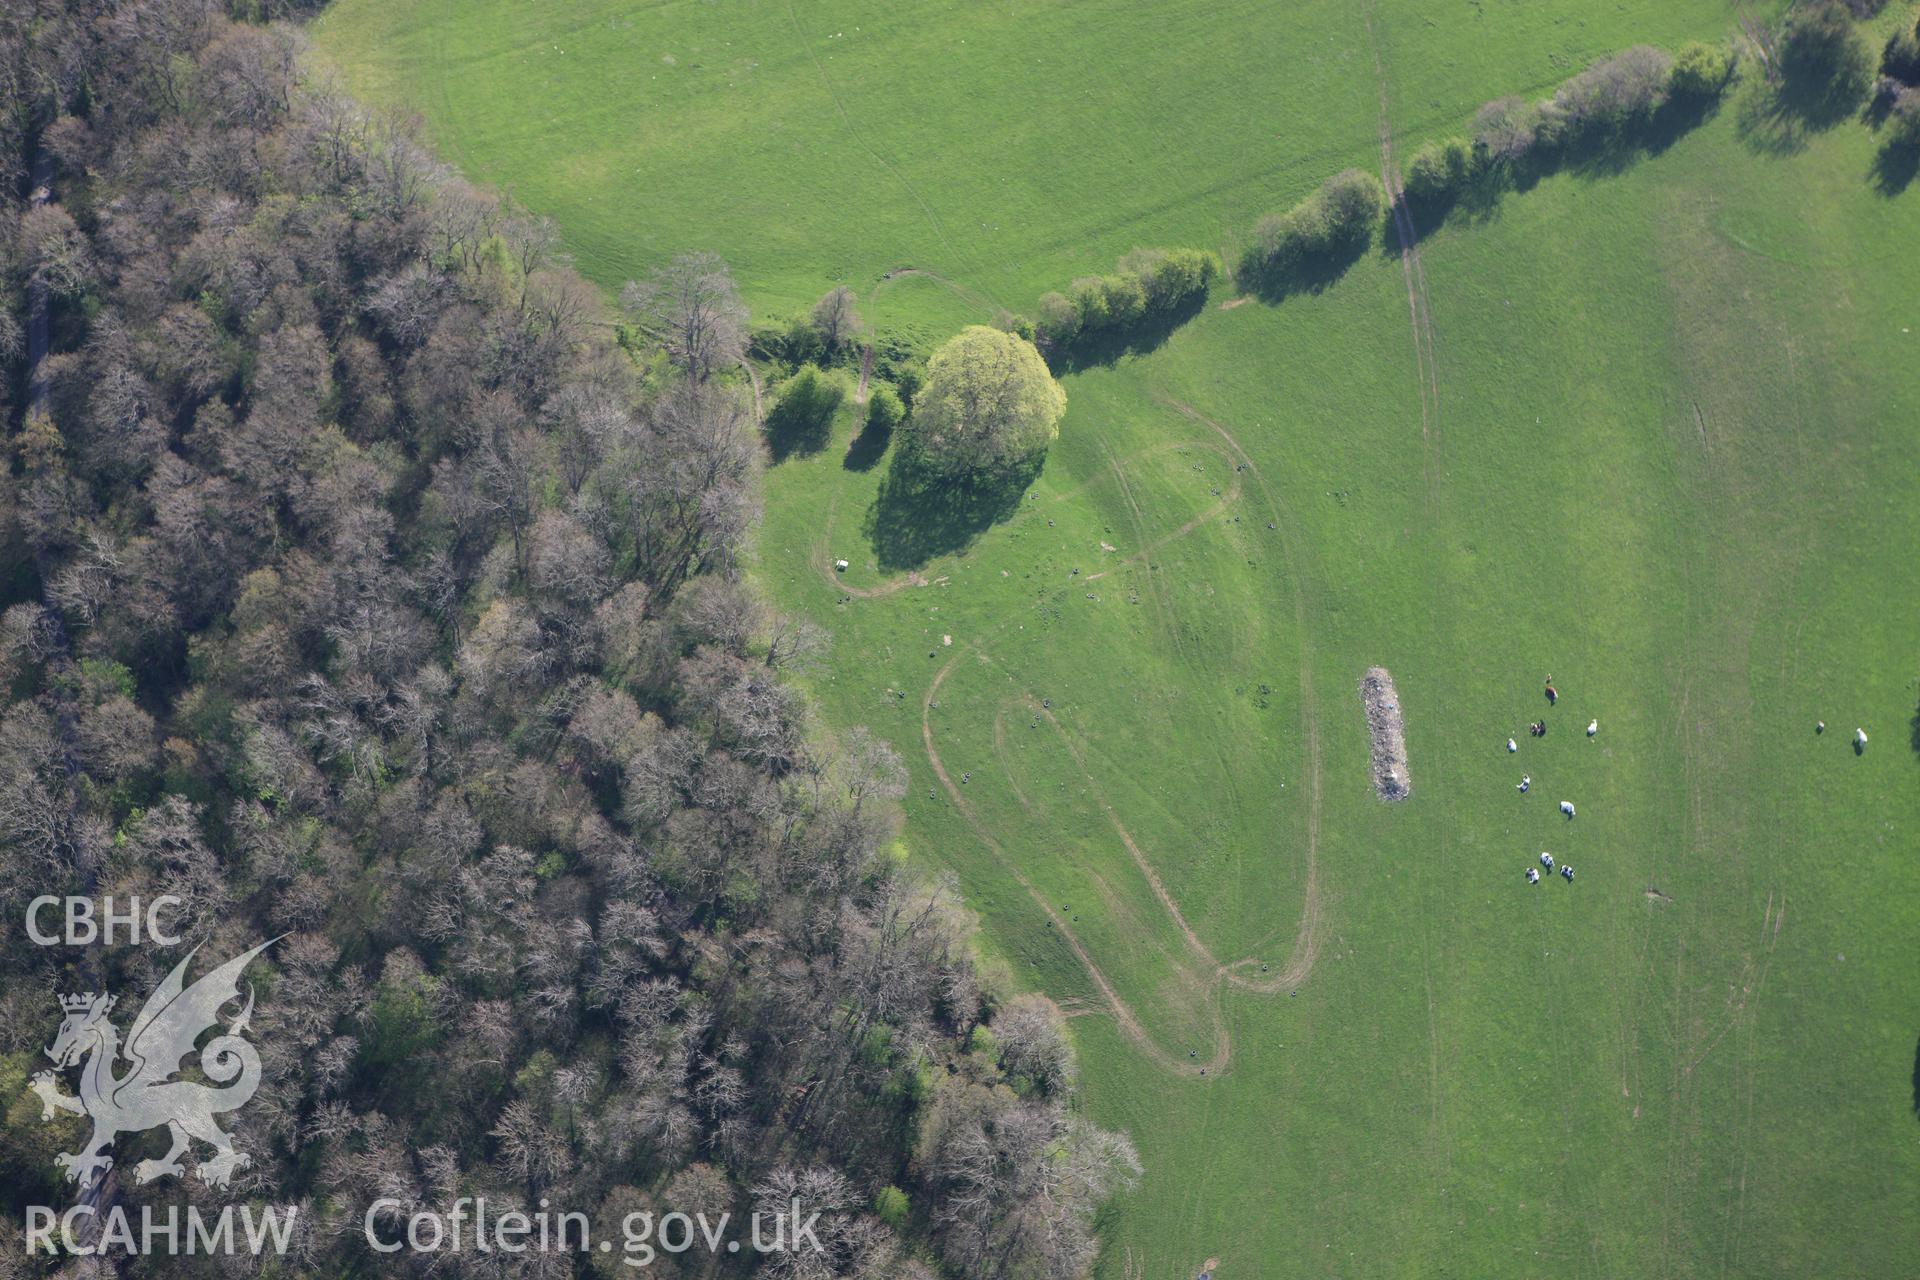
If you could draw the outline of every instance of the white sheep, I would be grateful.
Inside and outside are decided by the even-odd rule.
[[[1863,747],[1867,744],[1868,738],[1863,728],[1857,727],[1854,739],[1856,747]]]
[[[1517,752],[1517,743],[1511,736],[1507,741],[1507,750],[1511,753]]]
[[[1575,806],[1570,802],[1562,800],[1559,805],[1560,811],[1570,819],[1575,816]]]
[[[1543,851],[1539,856],[1539,860],[1542,866],[1549,870],[1553,868],[1554,864],[1554,860],[1550,852]]]
[[[1598,723],[1597,718],[1591,720],[1586,730],[1587,736],[1591,738],[1597,734],[1598,730]]]

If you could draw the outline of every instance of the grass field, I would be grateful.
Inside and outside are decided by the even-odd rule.
[[[1137,1138],[1149,1175],[1110,1215],[1102,1275],[1186,1276],[1217,1256],[1220,1275],[1907,1275],[1920,1251],[1920,1020],[1916,608],[1920,191],[1890,199],[1872,185],[1873,136],[1854,122],[1787,147],[1744,126],[1749,82],[1705,125],[1618,173],[1565,173],[1429,235],[1414,261],[1376,251],[1325,293],[1224,308],[1225,290],[1156,351],[1068,376],[1069,415],[1043,474],[1002,519],[954,551],[969,514],[904,505],[885,466],[849,468],[850,412],[827,450],[771,468],[758,574],[776,601],[831,626],[836,655],[813,685],[829,722],[872,725],[909,756],[908,842],[931,863],[956,870],[994,948],[1073,1013],[1088,1106]],[[609,286],[686,247],[725,253],[759,314],[791,311],[844,280],[876,329],[936,339],[1149,243],[1220,246],[1342,166],[1380,167],[1383,119],[1402,155],[1502,92],[1535,92],[1611,48],[1724,34],[1738,11],[1719,2],[1082,5],[343,2],[319,24],[321,51],[356,93],[415,105],[450,156],[560,222],[584,269]],[[1375,662],[1393,670],[1407,713],[1413,797],[1389,806],[1371,792],[1357,680]],[[1527,887],[1520,871],[1547,847],[1580,877]]]

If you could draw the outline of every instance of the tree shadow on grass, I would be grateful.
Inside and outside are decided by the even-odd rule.
[[[1741,100],[1736,129],[1742,141],[1758,154],[1781,157],[1797,154],[1806,149],[1812,136],[1832,128],[1852,118],[1861,104],[1862,90],[1858,85],[1825,83],[1791,78],[1775,83],[1760,81]]]
[[[864,520],[862,530],[874,549],[879,569],[890,572],[917,569],[935,557],[965,549],[985,530],[1010,518],[1017,509],[1022,495],[1038,475],[1044,460],[1036,460],[1011,472],[954,479],[935,473],[909,449],[896,450],[893,461]]]
[[[1597,179],[1618,176],[1636,164],[1661,155],[1717,114],[1722,100],[1717,95],[1668,100],[1646,116],[1621,129],[1597,131],[1592,136],[1576,139],[1562,148],[1562,168],[1578,176]]]
[[[869,471],[876,466],[884,455],[890,442],[893,429],[887,426],[878,425],[868,418],[861,432],[850,444],[843,459],[843,467],[847,470],[859,472]]]
[[[1266,259],[1256,247],[1241,258],[1235,281],[1244,291],[1269,304],[1280,304],[1293,295],[1322,293],[1336,283],[1367,251],[1369,240],[1356,237],[1328,251],[1302,255],[1278,261]]]
[[[1920,149],[1887,143],[1878,150],[1872,166],[1871,175],[1876,190],[1888,197],[1898,196],[1906,190],[1920,173]]]
[[[1051,370],[1058,376],[1092,367],[1112,365],[1125,356],[1147,354],[1164,345],[1174,331],[1195,317],[1205,307],[1208,295],[1205,290],[1196,290],[1174,306],[1146,315],[1134,325],[1079,335],[1070,342],[1048,345],[1046,358]]]
[[[1457,188],[1418,200],[1403,191],[1398,205],[1389,221],[1382,248],[1387,256],[1397,255],[1406,247],[1403,228],[1410,227],[1416,244],[1456,218],[1476,225],[1494,220],[1506,195],[1527,193],[1547,178],[1565,173],[1593,181],[1618,176],[1645,159],[1656,157],[1717,114],[1721,102],[1717,96],[1670,100],[1642,118],[1616,127],[1594,127],[1553,144],[1539,143],[1521,159],[1480,172]]]

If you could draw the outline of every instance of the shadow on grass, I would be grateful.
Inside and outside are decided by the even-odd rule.
[[[843,467],[849,471],[866,472],[876,466],[884,455],[891,440],[893,428],[876,424],[869,417],[860,433],[850,444],[843,459]]]
[[[1476,223],[1492,221],[1506,195],[1527,193],[1546,179],[1563,173],[1593,181],[1619,176],[1641,161],[1660,155],[1717,114],[1722,100],[1715,96],[1671,100],[1644,117],[1612,128],[1594,127],[1556,142],[1538,142],[1524,157],[1480,174],[1457,190],[1419,201],[1403,194],[1398,212],[1407,216],[1390,219],[1383,247],[1390,256],[1402,250],[1401,222],[1411,225],[1416,240],[1425,238],[1455,217]]]
[[[1916,1118],[1920,1120],[1920,1041],[1916,1041],[1915,1058],[1912,1076],[1912,1096],[1913,1108]]]
[[[1757,81],[1741,102],[1737,123],[1739,136],[1756,153],[1778,157],[1796,154],[1805,149],[1812,136],[1832,128],[1854,117],[1862,102],[1865,87],[1851,82],[1825,83],[1813,80],[1788,78],[1777,83]]]
[[[963,550],[987,529],[1010,518],[1019,506],[1021,496],[1039,474],[1043,460],[1036,460],[1012,472],[958,479],[945,477],[933,472],[908,449],[897,450],[863,523],[863,532],[875,550],[878,567],[887,572],[917,569],[936,556]]]
[[[1891,197],[1902,194],[1920,173],[1920,148],[1888,143],[1876,153],[1871,175],[1875,188],[1883,195]]]
[[[1319,294],[1331,287],[1366,253],[1369,241],[1357,237],[1328,251],[1277,260],[1265,258],[1257,247],[1242,256],[1235,280],[1242,290],[1266,303],[1278,304],[1293,296]]]
[[[1045,356],[1050,368],[1057,376],[1093,367],[1112,365],[1124,356],[1148,354],[1163,345],[1173,332],[1199,314],[1208,301],[1206,291],[1195,291],[1176,305],[1144,316],[1137,324],[1121,329],[1104,330],[1079,336],[1069,343],[1050,344]]]
[[[1910,744],[1916,755],[1920,755],[1920,705],[1917,705],[1910,727]]]

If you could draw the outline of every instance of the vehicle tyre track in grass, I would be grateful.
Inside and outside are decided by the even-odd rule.
[[[1229,483],[1228,488],[1217,501],[1173,531],[1158,538],[1146,540],[1139,550],[1128,555],[1112,567],[1087,576],[1084,581],[1095,581],[1138,561],[1153,577],[1154,571],[1148,558],[1161,548],[1189,534],[1202,525],[1218,518],[1240,497],[1241,485],[1237,477]],[[1139,509],[1122,477],[1121,483],[1129,508],[1137,515]],[[1136,518],[1136,535],[1141,536],[1144,532]],[[1116,475],[1121,464],[1115,460]]]
[[[1420,394],[1421,425],[1429,499],[1436,502],[1441,473],[1440,398],[1433,329],[1417,229],[1408,210],[1395,156],[1389,106],[1388,85],[1373,25],[1373,5],[1369,0],[1362,12],[1373,64],[1379,101],[1380,173],[1394,227],[1407,288]]]
[[[1177,656],[1184,662],[1187,656],[1177,622],[1172,618],[1159,577],[1155,572],[1149,556],[1140,561],[1146,576],[1147,590],[1154,603],[1155,614],[1161,629],[1172,645]],[[1148,541],[1143,513],[1127,481],[1124,471],[1108,444],[1102,439],[1101,445],[1134,529],[1135,538],[1145,547]]]
[[[1050,709],[1029,692],[1017,699],[1026,711],[1042,715],[1067,747],[1077,769],[1102,806],[1121,841],[1205,975],[1203,984],[1182,965],[1175,968],[1194,988],[1193,997],[1208,1029],[1212,1055],[1204,1062],[1179,1056],[1159,1044],[1046,894],[1029,878],[947,770],[935,741],[931,714],[940,689],[969,654],[1004,671],[979,642],[968,644],[937,670],[922,699],[922,739],[929,766],[963,821],[1001,867],[1026,891],[1060,934],[1106,1002],[1122,1034],[1158,1066],[1180,1077],[1219,1076],[1231,1062],[1231,1042],[1218,996],[1225,985],[1265,996],[1300,987],[1313,970],[1324,922],[1317,871],[1321,797],[1320,741],[1305,634],[1305,608],[1299,555],[1289,530],[1280,534],[1289,567],[1302,646],[1301,703],[1308,782],[1305,879],[1302,909],[1288,961],[1270,977],[1254,978],[1239,972],[1259,962],[1257,955],[1221,963],[1189,923],[1145,851],[1138,844],[1087,767],[1084,756]],[[1217,518],[1243,494],[1239,471],[1252,473],[1279,530],[1289,517],[1285,507],[1231,431],[1183,402],[1161,395],[1155,399],[1218,434],[1225,448],[1200,442],[1166,442],[1129,456],[1128,461],[1177,448],[1198,447],[1237,463],[1234,479],[1218,501],[1168,535],[1147,542],[1142,514],[1125,479],[1123,461],[1107,451],[1109,467],[1145,546],[1128,559],[1140,559]],[[841,594],[875,599],[930,581],[917,571],[872,588],[854,587],[838,578],[827,555],[841,491],[836,487],[822,533],[809,555],[818,573]],[[993,740],[1005,769],[1004,703],[996,712]],[[1014,781],[1014,796],[1028,814],[1034,812],[1032,802]],[[1018,615],[1010,615],[984,637],[988,641],[1006,631]],[[1056,498],[1072,497],[1107,479],[1104,475]]]
[[[1205,1064],[1178,1058],[1156,1042],[1072,929],[1069,921],[1058,912],[981,819],[945,767],[934,741],[930,714],[940,688],[962,658],[976,651],[971,645],[940,668],[923,696],[922,717],[923,745],[932,770],[967,825],[1006,872],[1028,893],[1070,948],[1108,1004],[1122,1033],[1151,1060],[1174,1075],[1197,1078],[1211,1071],[1217,1076],[1230,1061],[1231,1047],[1212,987],[1202,998],[1212,1030],[1212,1055]]]
[[[896,280],[913,277],[928,279],[946,288],[957,297],[984,312],[990,318],[1003,310],[994,300],[935,271],[909,266],[903,266],[890,269],[882,274],[869,295],[870,300],[876,299],[886,286]]]
[[[1257,962],[1253,957],[1228,966],[1227,980],[1245,989],[1260,991],[1298,988],[1312,971],[1325,920],[1318,877],[1318,851],[1321,828],[1322,773],[1319,723],[1312,681],[1312,652],[1309,638],[1307,596],[1309,581],[1294,532],[1295,523],[1288,508],[1231,431],[1187,402],[1159,393],[1156,400],[1215,432],[1260,488],[1280,540],[1294,606],[1295,621],[1300,640],[1300,702],[1308,781],[1305,866],[1302,910],[1286,966],[1264,984],[1231,971]]]
[[[1417,229],[1407,205],[1395,154],[1388,85],[1375,28],[1373,0],[1366,0],[1361,11],[1373,67],[1379,104],[1380,176],[1392,218],[1407,290],[1419,392],[1425,486],[1430,519],[1437,518],[1443,472],[1439,387],[1433,327]],[[1432,971],[1431,921],[1427,921],[1422,941],[1422,968],[1429,1037],[1430,1138],[1442,1170],[1451,1168],[1451,1148],[1442,1101],[1440,1064],[1443,1053]]]

